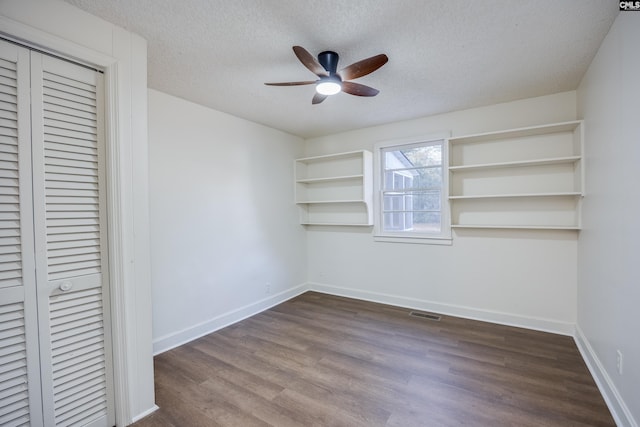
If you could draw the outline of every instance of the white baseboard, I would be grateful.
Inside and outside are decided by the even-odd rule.
[[[575,324],[571,323],[531,317],[522,316],[506,313],[477,309],[469,307],[438,303],[426,300],[366,291],[312,282],[308,282],[309,290],[340,296],[403,307],[476,320],[542,331],[571,336],[575,334]]]
[[[621,427],[638,427],[638,424],[620,395],[615,385],[602,364],[593,348],[581,329],[579,325],[576,325],[575,341],[578,348],[608,407],[617,425]]]
[[[157,405],[154,405],[153,407],[133,417],[132,421],[131,419],[131,424],[132,424],[142,419],[160,409]]]
[[[154,339],[153,344],[153,352],[154,356],[184,344],[252,316],[290,299],[307,291],[309,286],[305,283],[274,295],[244,306],[222,314],[206,321],[195,325],[177,332]]]
[[[445,304],[418,299],[341,287],[313,282],[309,282],[220,315],[208,320],[177,332],[153,340],[153,354],[156,355],[189,342],[261,312],[288,300],[309,290],[335,295],[409,308],[483,321],[573,336],[575,332],[575,325],[571,323],[516,315],[461,306]]]

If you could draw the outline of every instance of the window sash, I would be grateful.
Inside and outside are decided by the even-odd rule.
[[[376,153],[378,157],[376,199],[376,237],[402,237],[427,239],[450,239],[448,196],[448,177],[445,169],[448,155],[446,138],[426,139],[422,142],[378,144]],[[428,147],[424,152],[429,158],[420,157],[415,148]],[[420,166],[412,166],[409,157],[420,162]],[[439,151],[440,155],[439,159],[432,156]],[[394,159],[389,153],[397,152]],[[428,149],[439,145],[439,149]]]

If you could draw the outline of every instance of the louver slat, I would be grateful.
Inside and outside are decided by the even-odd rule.
[[[15,104],[17,100],[15,95],[9,94],[2,92],[0,92],[0,103],[4,103]]]
[[[82,113],[70,108],[61,107],[57,107],[55,111],[46,110],[43,112],[43,116],[48,119],[57,120],[61,122],[72,123],[96,128],[97,124],[96,116],[91,114]],[[69,121],[70,117],[72,117],[74,121]]]
[[[88,162],[92,164],[97,164],[97,154],[91,154],[83,153],[79,150],[72,150],[70,146],[65,150],[57,150],[53,148],[57,147],[53,144],[48,144],[49,148],[45,152],[45,156],[51,158],[72,159],[77,161]]]
[[[15,145],[7,143],[7,140],[3,141],[5,142],[0,143],[0,152],[5,153],[13,154],[17,154],[18,153],[18,149],[17,145]]]
[[[95,227],[68,227],[66,228],[62,227],[57,235],[55,232],[57,230],[50,230],[50,234],[47,241],[52,244],[47,247],[52,248],[54,242],[58,248],[71,247],[74,245],[86,245],[90,240],[99,245],[99,230]]]
[[[76,145],[69,146],[69,144],[65,144],[52,142],[48,142],[49,149],[58,151],[62,151],[72,153],[81,153],[83,154],[97,156],[97,149],[90,147],[85,147]]]
[[[96,95],[96,87],[94,83],[90,83],[79,80],[81,79],[64,76],[59,73],[53,72],[47,72],[46,78],[44,81],[44,86],[49,86],[53,83],[59,83],[69,88],[76,88],[84,90],[85,93],[90,93],[94,94],[91,96],[95,101]]]
[[[52,129],[63,129],[78,132],[83,134],[92,136],[95,139],[97,132],[96,124],[84,125],[80,119],[74,118],[72,122],[70,118],[58,113],[57,116],[56,114],[57,119],[53,119],[54,115],[52,111],[47,118],[47,126]]]

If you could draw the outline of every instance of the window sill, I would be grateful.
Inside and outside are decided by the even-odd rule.
[[[416,236],[411,236],[379,235],[374,235],[374,241],[378,242],[397,243],[419,244],[432,245],[443,245],[452,246],[452,237],[438,237]]]

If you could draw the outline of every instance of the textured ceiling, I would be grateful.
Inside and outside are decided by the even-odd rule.
[[[542,0],[530,1],[498,0],[322,0],[65,0],[70,3],[140,35],[148,40],[148,81],[149,87],[228,113],[304,137],[318,136],[390,122],[575,89],[618,12],[618,3],[610,0]],[[313,80],[315,76],[299,62],[290,47],[300,44],[314,55],[324,50],[334,50],[340,54],[339,69],[351,63],[381,53],[388,54],[389,62],[379,70],[355,81],[380,89],[380,94],[372,99],[340,93],[317,105],[311,105],[314,86],[281,87],[265,86],[264,82]]]

